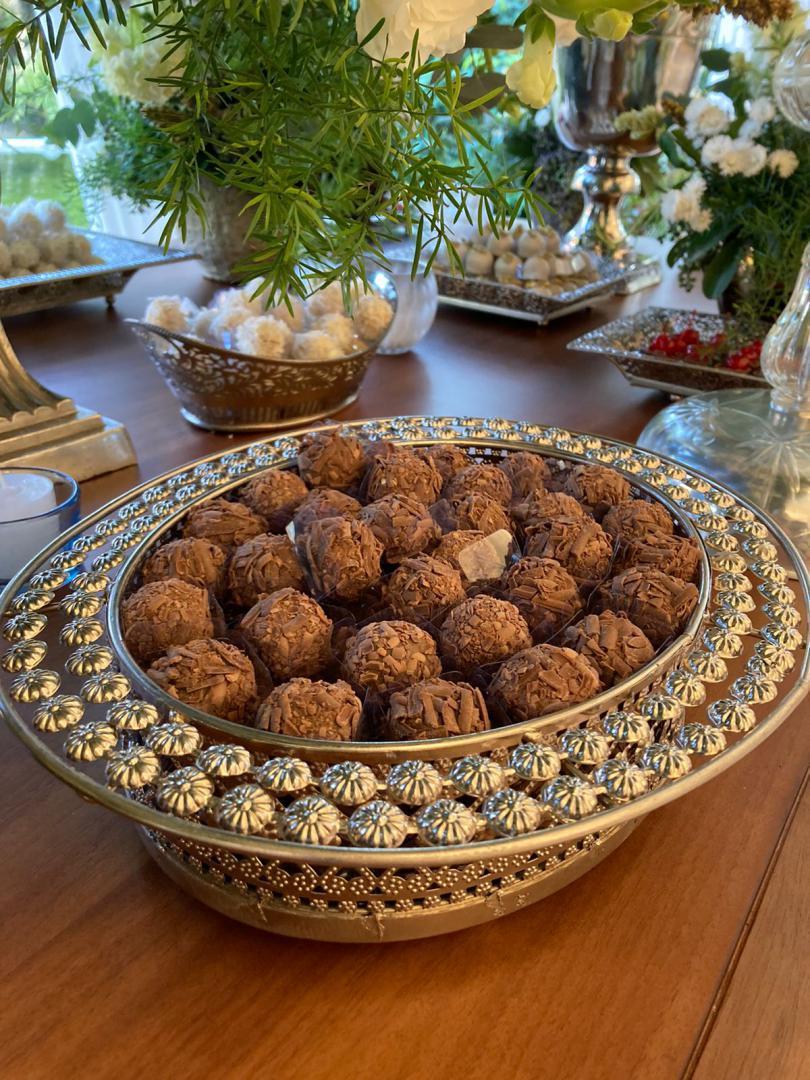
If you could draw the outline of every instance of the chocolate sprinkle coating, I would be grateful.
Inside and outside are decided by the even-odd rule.
[[[443,612],[464,600],[465,590],[460,571],[445,561],[426,555],[404,560],[388,581],[386,593],[389,604],[396,615],[404,619],[419,618],[433,621]]]
[[[344,517],[355,518],[361,509],[360,503],[354,498],[340,491],[324,488],[316,488],[309,492],[294,514],[293,523],[296,535],[303,533],[307,527],[317,520],[333,517]]]
[[[240,497],[245,504],[267,521],[267,531],[275,533],[283,532],[291,520],[295,511],[307,496],[308,490],[302,479],[295,473],[287,469],[270,468],[245,484],[240,490]]]
[[[482,593],[463,602],[449,613],[440,630],[440,649],[447,668],[469,673],[478,667],[502,660],[531,645],[531,637],[527,623],[514,604]]]
[[[600,614],[590,614],[564,631],[561,643],[591,660],[598,668],[603,686],[610,687],[628,677],[653,659],[656,650],[643,631],[624,616],[610,611],[605,611]]]
[[[618,574],[600,590],[602,608],[625,613],[630,620],[643,631],[656,647],[682,630],[697,603],[699,594],[696,586],[651,567],[632,567]]]
[[[431,460],[420,458],[412,449],[396,447],[383,456],[376,456],[368,475],[367,494],[369,501],[374,501],[392,493],[398,493],[412,496],[429,507],[438,497],[442,484],[441,474]]]
[[[391,695],[389,710],[381,725],[382,738],[393,740],[434,739],[469,734],[489,729],[490,723],[486,703],[480,691],[466,683],[437,678],[423,681]]]
[[[257,690],[254,668],[248,657],[231,643],[217,640],[195,640],[186,644],[173,646],[148,669],[147,675],[167,693],[181,701],[206,713],[234,723],[243,723],[249,720],[255,705]]]
[[[441,531],[424,504],[409,495],[391,494],[369,504],[360,511],[359,520],[367,524],[382,545],[384,558],[390,563],[398,563],[429,548],[439,539]]]
[[[601,465],[574,465],[567,473],[564,485],[564,490],[579,501],[599,520],[611,507],[631,499],[631,490],[629,482],[616,471]]]
[[[345,677],[358,691],[370,690],[382,693],[407,686],[437,676],[441,670],[441,663],[438,657],[434,640],[426,631],[407,621],[393,620],[371,623],[361,628],[346,648],[343,667]]]
[[[508,600],[516,606],[526,620],[532,633],[541,638],[549,638],[574,618],[583,606],[576,581],[556,560],[529,556],[518,560],[505,573],[502,580],[502,586]]]
[[[441,443],[432,446],[416,448],[416,453],[421,459],[431,461],[440,474],[444,483],[451,479],[459,472],[471,464],[471,458],[462,448],[449,443]]]
[[[262,534],[247,541],[236,549],[231,556],[228,564],[227,579],[228,594],[231,601],[239,607],[251,607],[262,597],[283,588],[291,588],[301,590],[305,587],[305,576],[292,544],[287,535]]]
[[[555,559],[580,583],[600,581],[609,572],[613,551],[613,545],[610,538],[594,520],[588,517],[572,517],[559,517],[531,527],[527,530],[525,549],[527,554],[538,557]]]
[[[253,537],[267,531],[267,527],[264,520],[241,502],[235,502],[220,498],[215,498],[203,504],[192,508],[184,520],[183,533],[184,537],[196,537],[207,540],[223,549],[226,553]]]
[[[150,554],[141,567],[141,578],[145,584],[170,578],[176,578],[220,593],[224,584],[226,555],[222,548],[206,540],[194,537],[174,540],[159,546]]]
[[[143,666],[150,663],[174,645],[181,645],[196,639],[211,637],[214,631],[208,591],[204,588],[176,578],[169,578],[144,585],[126,598],[121,604],[121,620],[124,643],[138,663]]]
[[[571,496],[561,492],[549,492],[537,491],[512,508],[512,514],[515,521],[527,529],[532,526],[561,517],[585,517],[586,513],[581,504]]]
[[[455,502],[473,494],[482,494],[487,495],[503,506],[507,506],[512,500],[512,486],[508,475],[495,465],[479,464],[471,464],[454,476],[445,486],[443,494],[450,502]]]
[[[526,721],[589,699],[599,692],[599,675],[593,663],[570,648],[541,644],[519,653],[508,660],[501,666],[490,687],[490,702],[502,704],[517,721]]]
[[[355,436],[334,430],[314,433],[304,437],[297,458],[298,471],[305,482],[312,487],[320,486],[343,490],[360,481],[367,467],[367,460],[363,443]]]
[[[509,479],[513,489],[513,497],[517,499],[524,499],[535,493],[544,493],[546,482],[550,475],[549,467],[541,455],[525,451],[517,451],[509,454],[501,462],[499,467]]]
[[[466,577],[458,560],[458,555],[464,548],[485,538],[486,534],[482,531],[470,529],[459,529],[446,533],[432,553],[433,557],[449,564],[459,571],[463,582],[467,583]]]
[[[319,594],[349,601],[357,599],[369,588],[381,580],[381,558],[383,547],[368,525],[361,521],[342,518],[328,518],[313,522],[305,531],[299,541],[299,547],[308,564],[313,581]]]
[[[346,741],[356,738],[361,719],[362,707],[360,700],[349,685],[342,680],[331,682],[301,678],[295,678],[274,688],[258,709],[255,727],[275,733],[311,739]]]
[[[632,499],[608,510],[601,523],[605,531],[615,538],[620,537],[624,539],[635,538],[643,539],[652,531],[658,532],[662,531],[670,535],[674,533],[674,522],[667,510],[659,503],[643,499]]]
[[[315,600],[292,588],[284,588],[258,601],[244,616],[239,625],[246,638],[252,643],[274,678],[284,680],[299,676],[314,677],[321,673],[328,663],[330,656],[332,622]]]
[[[474,492],[466,496],[450,502],[454,531],[465,530],[476,530],[488,535],[501,529],[511,531],[511,519],[502,504],[483,492]]]
[[[684,581],[695,581],[700,561],[699,547],[694,539],[672,535],[660,530],[651,529],[642,537],[630,537],[620,546],[618,568],[652,566]]]

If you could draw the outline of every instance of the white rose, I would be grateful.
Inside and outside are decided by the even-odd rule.
[[[797,155],[791,150],[787,149],[777,149],[770,153],[767,160],[767,167],[783,179],[789,178],[797,169],[799,162]]]
[[[709,166],[717,165],[732,145],[732,139],[727,135],[717,135],[708,139],[702,149],[701,154],[701,160],[704,165]]]
[[[712,215],[710,210],[701,208],[696,211],[688,222],[692,229],[697,232],[703,232],[707,230],[712,222]]]
[[[703,139],[723,133],[727,130],[733,118],[733,108],[730,101],[723,95],[712,94],[705,96],[696,96],[689,103],[684,113],[687,126],[687,135],[691,138]]]
[[[706,189],[706,180],[701,174],[695,173],[689,179],[684,186],[682,190],[695,198],[699,201]]]
[[[765,165],[767,160],[767,152],[765,148],[743,137],[732,140],[728,148],[719,159],[718,166],[721,173],[726,176],[731,176],[741,174],[749,178],[759,173]]]
[[[549,23],[549,29],[538,37],[536,41],[531,41],[528,34],[524,38],[523,58],[511,64],[506,73],[506,84],[509,89],[513,90],[524,104],[536,109],[543,108],[549,101],[556,86],[556,76],[553,65],[554,43],[554,27]]]
[[[474,26],[479,15],[491,7],[494,0],[360,0],[356,18],[356,29],[359,40],[363,40],[381,19],[385,20],[383,27],[365,46],[366,51],[377,60],[385,56],[398,57],[410,52],[415,34],[419,33],[419,51],[422,56],[433,55],[439,57],[460,50],[464,45],[467,32]]]
[[[753,122],[761,127],[773,120],[776,114],[775,106],[770,99],[764,97],[752,100],[747,107],[748,116]]]

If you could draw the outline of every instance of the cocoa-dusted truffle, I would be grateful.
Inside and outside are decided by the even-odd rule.
[[[448,443],[440,443],[427,447],[416,448],[416,453],[421,459],[431,461],[439,472],[442,479],[445,483],[470,464],[471,460],[469,456],[461,447]]]
[[[475,492],[450,502],[450,507],[454,530],[478,530],[488,535],[501,529],[511,530],[511,522],[508,514],[501,503],[483,492]]]
[[[623,571],[604,586],[600,593],[603,608],[625,613],[630,620],[643,631],[655,646],[659,646],[668,638],[680,632],[694,609],[699,595],[696,586],[651,567],[634,567]]]
[[[503,664],[494,678],[489,691],[490,702],[501,704],[514,721],[525,721],[585,701],[599,692],[599,675],[593,663],[570,648],[541,644],[517,654]]]
[[[195,537],[207,540],[223,549],[226,553],[254,536],[266,532],[267,526],[263,519],[242,503],[230,501],[223,498],[215,498],[190,510],[184,521],[183,532],[185,537]]]
[[[460,571],[445,561],[426,555],[403,560],[387,583],[387,596],[390,606],[397,615],[405,619],[419,617],[432,621],[442,612],[465,599],[465,591]]]
[[[364,522],[342,518],[326,518],[314,522],[306,529],[299,541],[299,548],[307,562],[317,593],[345,600],[356,600],[370,587],[378,583],[381,577],[381,558],[383,547],[370,528]]]
[[[543,457],[537,454],[526,451],[519,451],[508,454],[498,466],[508,478],[512,486],[514,498],[519,499],[525,498],[536,492],[543,492],[550,474],[549,469]]]
[[[631,490],[629,482],[616,471],[601,465],[583,465],[574,465],[568,472],[565,479],[564,490],[578,500],[599,520],[611,507],[631,499]]]
[[[442,484],[441,474],[431,460],[420,458],[413,450],[406,448],[395,448],[382,456],[376,456],[368,475],[367,495],[370,502],[392,493],[397,493],[410,495],[426,505],[432,504],[438,497]]]
[[[659,503],[643,499],[631,499],[608,510],[601,522],[603,529],[614,538],[621,537],[626,539],[631,537],[644,538],[651,530],[662,531],[671,535],[674,531],[674,522],[667,510]]]
[[[449,564],[459,571],[463,582],[467,583],[466,577],[458,559],[460,551],[472,544],[484,539],[487,534],[480,530],[466,529],[460,529],[446,533],[432,553],[433,557]]]
[[[363,444],[357,437],[334,430],[314,433],[303,438],[297,458],[297,465],[301,478],[312,487],[320,486],[346,490],[360,480],[367,467],[367,460]]]
[[[600,580],[608,573],[612,559],[613,547],[611,539],[591,517],[558,517],[528,528],[525,548],[526,554],[556,560],[580,583]]]
[[[217,640],[195,640],[186,644],[173,646],[149,668],[147,674],[166,692],[179,700],[204,712],[231,722],[244,723],[250,718],[255,704],[257,690],[254,668],[248,657],[231,643]]]
[[[693,581],[697,575],[700,560],[699,549],[695,540],[670,534],[660,530],[650,529],[645,535],[628,539],[620,545],[618,568],[652,566],[684,581]]]
[[[238,606],[251,607],[263,596],[284,588],[303,589],[305,585],[304,571],[297,558],[294,547],[286,535],[262,534],[243,543],[233,552],[228,563],[227,580],[228,594],[231,601]]]
[[[385,496],[366,506],[359,512],[359,520],[367,524],[382,545],[384,558],[391,563],[399,563],[404,559],[424,551],[434,544],[441,534],[438,526],[423,503],[413,497],[396,493]]]
[[[418,739],[434,739],[474,733],[488,729],[490,724],[486,703],[480,691],[466,683],[437,678],[423,681],[391,695],[388,714],[381,724],[383,738],[393,740]]]
[[[141,569],[143,583],[148,583],[169,578],[175,578],[210,589],[217,593],[221,592],[224,580],[226,557],[224,550],[206,540],[194,537],[170,541],[160,546],[146,559]]]
[[[355,738],[360,724],[362,704],[352,689],[345,681],[328,682],[303,678],[295,678],[274,688],[258,709],[255,727],[275,733],[304,738],[347,741]]]
[[[302,479],[295,473],[287,469],[271,468],[249,481],[240,491],[240,497],[245,504],[267,521],[267,531],[278,533],[283,532],[291,520],[295,511],[307,496],[308,490]]]
[[[326,488],[317,488],[309,492],[294,514],[293,523],[296,534],[301,534],[313,521],[333,517],[344,517],[353,518],[357,516],[361,507],[357,500],[343,492]]]
[[[583,607],[576,581],[556,560],[529,556],[518,560],[504,574],[502,585],[507,598],[520,610],[532,632],[539,637],[548,638],[563,628]]]
[[[525,528],[542,523],[560,517],[585,517],[586,513],[581,504],[571,496],[561,492],[549,492],[537,491],[512,507],[512,515],[515,521]]]
[[[358,690],[369,690],[381,692],[404,687],[439,675],[441,667],[434,640],[426,631],[407,621],[393,620],[372,623],[362,627],[346,648],[343,665],[344,676]]]
[[[274,677],[281,680],[300,676],[313,677],[321,672],[329,661],[332,622],[315,600],[292,588],[285,588],[259,600],[245,615],[239,625],[246,638],[251,642]]]
[[[654,647],[642,630],[625,617],[605,610],[600,615],[590,614],[564,631],[561,643],[591,660],[597,666],[603,687],[609,687],[628,677],[651,660],[655,652]]]
[[[193,640],[213,636],[214,630],[208,591],[204,588],[179,579],[169,578],[144,585],[124,600],[121,606],[121,620],[124,644],[142,666],[149,664],[173,645],[181,645]]]
[[[440,650],[448,668],[469,672],[478,667],[502,660],[531,645],[531,637],[527,623],[514,604],[481,593],[465,601],[455,607],[443,622],[440,633]]]
[[[487,495],[503,506],[508,505],[512,498],[512,486],[508,475],[495,465],[479,464],[471,464],[459,472],[445,485],[444,495],[447,499],[454,502],[472,494],[482,494]]]

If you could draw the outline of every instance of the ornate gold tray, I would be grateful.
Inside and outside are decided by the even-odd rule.
[[[810,664],[804,645],[810,589],[807,572],[789,541],[769,519],[721,486],[664,459],[613,441],[523,422],[442,417],[380,420],[349,425],[366,436],[419,444],[452,439],[481,459],[519,449],[613,464],[640,487],[649,486],[677,517],[696,528],[706,555],[699,611],[683,636],[620,690],[547,722],[512,725],[480,736],[399,744],[332,744],[290,739],[216,721],[159,694],[132,665],[119,643],[115,610],[120,592],[146,549],[192,505],[295,458],[299,437],[269,438],[237,452],[215,455],[150,482],[109,504],[54,542],[18,575],[5,592],[0,702],[9,725],[41,762],[80,793],[134,820],[151,855],[176,882],[215,909],[255,926],[290,935],[341,941],[385,941],[433,935],[490,920],[549,894],[584,873],[617,846],[645,814],[704,783],[749,752],[786,718],[810,686]]]

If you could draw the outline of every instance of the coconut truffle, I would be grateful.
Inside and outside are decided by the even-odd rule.
[[[632,499],[609,509],[601,522],[603,529],[614,538],[644,538],[652,530],[672,535],[674,531],[674,522],[667,510],[659,503],[642,499]]]
[[[326,487],[346,490],[359,481],[367,468],[367,460],[363,445],[357,437],[335,430],[310,434],[302,440],[297,459],[298,470],[302,479],[312,487]]]
[[[502,580],[503,590],[508,600],[515,605],[524,617],[532,633],[543,639],[550,637],[573,619],[583,606],[576,581],[556,560],[529,556],[516,561],[505,573]]]
[[[287,469],[273,469],[267,470],[245,484],[239,492],[241,500],[257,514],[261,515],[267,522],[269,532],[283,532],[291,520],[295,511],[307,496],[308,490],[302,479],[295,473]]]
[[[343,492],[328,488],[316,488],[311,491],[297,509],[293,518],[293,523],[296,535],[300,535],[315,521],[333,517],[355,518],[361,509],[361,505],[357,500]]]
[[[537,490],[512,508],[512,515],[515,521],[526,528],[561,517],[585,517],[586,513],[581,504],[571,496],[561,492],[550,492]]]
[[[275,679],[284,680],[299,676],[314,677],[321,673],[329,661],[332,623],[323,610],[313,599],[292,588],[284,588],[260,600],[248,611],[239,624],[242,631],[255,648]]]
[[[145,666],[167,651],[171,645],[183,645],[190,641],[212,636],[214,632],[208,591],[204,588],[176,578],[171,578],[145,584],[124,600],[121,606],[121,620],[124,643],[138,663]]]
[[[396,563],[426,550],[438,540],[441,534],[440,529],[422,502],[409,496],[395,493],[369,504],[360,511],[359,520],[367,524],[382,545],[384,557],[388,562]]]
[[[239,607],[252,607],[261,597],[285,588],[301,590],[305,589],[305,576],[292,543],[286,535],[260,534],[241,545],[232,553],[227,566],[227,586],[229,599]]]
[[[468,530],[456,530],[446,533],[439,542],[432,554],[434,558],[448,563],[460,572],[464,584],[468,583],[463,570],[458,560],[459,553],[472,544],[484,539],[487,535],[483,531],[466,529]]]
[[[308,565],[316,590],[321,594],[348,601],[357,600],[366,590],[381,581],[381,559],[383,547],[368,525],[360,521],[334,517],[313,521],[300,538],[299,546]]]
[[[184,333],[189,329],[189,321],[196,313],[196,308],[191,302],[178,296],[162,296],[151,299],[144,313],[144,321],[154,326],[158,326],[171,332]]]
[[[346,648],[343,665],[345,678],[359,691],[369,690],[382,693],[394,689],[402,688],[437,676],[441,670],[441,663],[438,657],[434,640],[426,631],[411,623],[399,620],[372,623],[362,627]]]
[[[302,332],[306,325],[306,309],[304,304],[298,297],[288,297],[289,307],[287,305],[287,301],[283,301],[271,308],[268,313],[286,324],[293,332]]]
[[[404,560],[388,581],[386,594],[389,604],[397,616],[406,619],[424,619],[433,621],[445,610],[465,600],[464,584],[460,572],[448,563],[427,555]]]
[[[512,498],[512,487],[510,479],[505,472],[495,465],[473,464],[458,472],[448,483],[443,493],[446,498],[452,502],[476,493],[485,494],[504,506],[508,505]]]
[[[554,559],[562,565],[579,583],[594,582],[604,578],[609,571],[613,553],[613,546],[609,537],[594,520],[587,517],[572,517],[558,517],[527,529],[525,549],[528,555]]]
[[[414,451],[407,448],[392,447],[382,457],[375,453],[375,459],[368,475],[367,495],[370,501],[375,501],[386,495],[394,493],[409,495],[428,506],[438,498],[442,483],[441,475],[432,461],[420,458]]]
[[[449,613],[440,630],[440,649],[447,668],[468,673],[481,666],[497,662],[531,646],[531,637],[527,623],[514,604],[481,593],[459,604]]]
[[[490,496],[481,492],[474,492],[466,496],[450,502],[453,531],[476,530],[488,535],[499,530],[504,529],[511,532],[511,519],[501,503]]]
[[[669,534],[661,530],[651,529],[643,536],[630,538],[620,545],[618,567],[622,569],[633,566],[639,567],[652,566],[684,581],[694,581],[697,575],[700,560],[699,549],[696,542],[692,539]]]
[[[305,678],[295,678],[274,688],[259,708],[256,718],[256,727],[270,732],[302,738],[341,741],[356,739],[362,712],[361,702],[350,686],[340,679],[333,683]]]
[[[203,539],[190,537],[172,541],[158,547],[147,559],[141,567],[141,574],[144,584],[173,577],[220,593],[224,582],[226,555],[223,549]]]
[[[696,586],[651,567],[632,567],[618,574],[600,590],[601,607],[624,613],[637,626],[641,629],[656,647],[682,630],[696,605],[699,593]]]
[[[415,452],[421,458],[432,462],[440,474],[444,483],[450,480],[458,473],[470,465],[470,457],[461,447],[447,443],[445,444],[437,444],[427,447],[417,448]]]
[[[480,691],[466,683],[437,678],[423,681],[391,695],[388,713],[381,725],[381,736],[388,740],[433,739],[469,734],[489,729],[490,724],[486,703]]]
[[[338,343],[328,334],[321,330],[313,330],[294,334],[293,357],[299,360],[313,362],[322,362],[340,358],[342,353]]]
[[[195,537],[207,540],[223,549],[226,553],[253,537],[265,532],[267,527],[263,519],[242,503],[230,501],[223,498],[216,498],[191,509],[185,519],[183,531],[185,537]]]
[[[330,336],[336,342],[342,355],[350,356],[355,345],[355,331],[354,324],[351,318],[339,312],[334,312],[318,317],[313,325],[313,329],[322,331]]]
[[[195,640],[186,644],[173,646],[148,669],[147,675],[171,696],[204,712],[231,722],[244,723],[250,719],[256,701],[257,691],[254,668],[248,657],[231,643],[217,640]]]
[[[265,359],[277,360],[290,356],[293,334],[286,324],[270,315],[258,315],[247,319],[236,327],[234,335],[235,348],[243,353]]]
[[[312,294],[307,301],[307,311],[314,318],[333,313],[341,313],[344,309],[343,291],[340,282],[333,281]]]
[[[629,482],[616,471],[601,465],[575,465],[567,473],[564,485],[565,492],[578,500],[599,520],[611,507],[631,499],[631,490]]]
[[[540,644],[517,654],[503,664],[490,685],[489,702],[501,704],[515,721],[526,721],[587,700],[599,692],[599,676],[593,661],[569,648],[545,644]]]
[[[655,651],[653,646],[642,630],[625,617],[605,610],[600,614],[589,614],[573,626],[567,627],[562,636],[561,644],[592,660],[599,672],[603,687],[610,687],[633,674],[653,658]]]
[[[545,483],[549,475],[549,469],[544,459],[538,454],[522,451],[517,451],[507,455],[498,467],[509,479],[515,499],[524,499],[536,492],[543,493],[545,489]]]
[[[21,239],[11,242],[8,246],[9,252],[13,267],[24,270],[31,270],[39,261],[39,251],[36,244],[26,239]]]
[[[384,298],[370,293],[359,298],[353,312],[353,318],[355,330],[366,342],[375,343],[382,339],[393,319],[393,309],[390,303]]]

